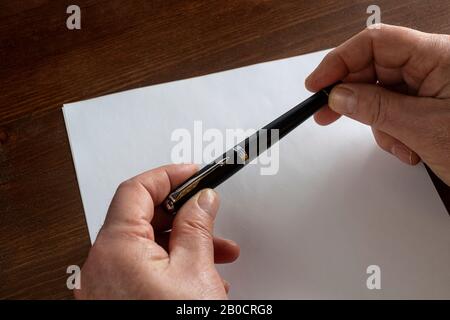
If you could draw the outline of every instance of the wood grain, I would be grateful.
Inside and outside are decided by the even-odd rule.
[[[9,0],[0,2],[0,292],[0,298],[72,298],[72,293],[66,287],[66,267],[72,264],[81,265],[86,257],[90,244],[61,110],[63,104],[123,90],[195,76],[269,60],[277,59],[335,46],[364,28],[367,17],[366,7],[374,1],[307,1],[243,0],[209,1],[166,0],[162,1],[76,0],[82,11],[82,30],[70,31],[66,28],[66,8],[73,2],[40,0],[18,1]],[[406,26],[429,32],[450,34],[450,7],[445,1],[437,0],[394,1],[387,0],[376,2],[382,8],[382,22]],[[450,209],[450,189],[433,176],[436,187]]]

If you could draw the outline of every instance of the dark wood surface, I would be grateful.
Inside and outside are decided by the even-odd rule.
[[[87,229],[61,110],[63,104],[123,90],[200,75],[264,61],[287,57],[335,46],[364,28],[367,17],[366,7],[374,1],[311,1],[239,0],[217,1],[170,0],[152,1],[85,0],[69,1],[29,0],[24,1],[6,0],[0,2],[0,291],[0,298],[72,298],[72,293],[66,287],[66,267],[72,264],[82,265],[90,246]],[[382,22],[412,27],[427,32],[450,33],[450,7],[447,0],[423,0],[407,1],[385,0],[376,2],[382,8]],[[82,31],[69,31],[66,27],[66,7],[74,2],[82,9]],[[450,205],[450,189],[433,176],[437,187],[448,209]]]

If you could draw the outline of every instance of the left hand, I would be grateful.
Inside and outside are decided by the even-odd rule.
[[[163,233],[153,229],[161,229],[161,224],[168,224],[167,215],[159,206],[172,189],[196,172],[196,165],[168,165],[144,173],[125,182],[120,185],[112,201],[104,224],[81,271],[81,290],[75,290],[75,297],[81,299],[227,299],[228,285],[221,277],[215,267],[214,263],[228,263],[234,261],[239,256],[239,247],[232,241],[213,237],[213,223],[219,206],[218,195],[211,189],[201,191],[187,202],[178,212],[173,222],[172,231]]]

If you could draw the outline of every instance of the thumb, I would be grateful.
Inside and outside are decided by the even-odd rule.
[[[179,263],[187,263],[191,265],[193,263],[214,264],[213,233],[213,228],[214,222],[219,206],[219,198],[216,192],[211,189],[206,189],[199,192],[181,207],[176,216],[173,222],[173,226],[169,242],[169,251],[171,260],[179,260]]]
[[[430,110],[427,105],[431,104],[433,99],[429,98],[415,97],[404,95],[385,89],[378,85],[366,84],[346,83],[337,86],[331,91],[328,102],[331,109],[336,112],[371,126],[375,129],[380,130],[396,138],[406,144],[411,146],[415,144],[416,136],[421,133],[421,125],[417,120],[427,116]]]

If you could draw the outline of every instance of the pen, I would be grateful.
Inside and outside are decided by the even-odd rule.
[[[311,116],[328,102],[328,96],[332,88],[338,83],[336,83],[317,92],[305,100],[242,141],[226,152],[221,156],[209,164],[205,166],[170,193],[163,203],[164,209],[169,213],[175,215],[177,211],[186,201],[202,189],[209,188],[214,188],[219,185],[237,172],[269,148],[275,143]]]

